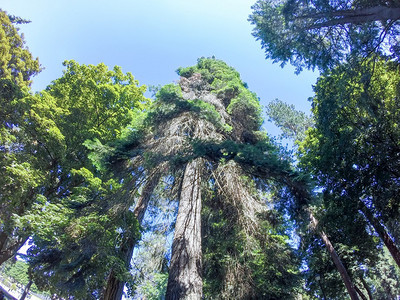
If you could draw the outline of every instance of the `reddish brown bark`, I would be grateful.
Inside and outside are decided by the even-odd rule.
[[[186,167],[181,189],[179,203],[179,208],[175,228],[168,282],[166,296],[166,300],[176,300],[180,299],[193,300],[198,300],[202,299],[202,260],[201,237],[201,192],[200,185],[201,181],[200,170],[200,160],[198,159],[188,163]]]

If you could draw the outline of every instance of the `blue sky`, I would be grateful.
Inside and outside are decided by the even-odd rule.
[[[56,0],[3,0],[0,8],[10,14],[29,19],[32,23],[19,26],[24,34],[27,45],[35,57],[39,57],[41,65],[45,68],[34,80],[33,89],[37,91],[43,89],[53,80],[61,76],[64,60],[73,59],[82,64],[96,64],[103,62],[110,67],[117,65],[121,66],[124,72],[130,71],[141,84],[152,85],[165,84],[179,80],[175,70],[179,67],[194,65],[199,57],[208,57],[213,56],[226,62],[239,72],[243,81],[247,82],[250,89],[258,95],[263,105],[276,98],[283,100],[306,112],[310,111],[310,103],[306,100],[313,95],[312,86],[316,80],[317,74],[305,70],[299,75],[294,75],[294,68],[286,66],[282,69],[278,65],[266,60],[260,45],[251,34],[252,26],[247,19],[256,0],[151,0],[144,1],[134,0]],[[267,130],[274,135],[273,128],[267,125]]]

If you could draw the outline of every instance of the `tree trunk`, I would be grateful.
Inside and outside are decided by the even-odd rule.
[[[201,160],[197,159],[187,164],[184,175],[181,188],[178,213],[175,228],[168,282],[166,296],[166,300],[176,300],[180,299],[193,300],[200,300],[202,297],[202,260],[201,237],[201,186],[200,188],[201,179],[200,168]]]
[[[362,292],[357,286],[358,285],[354,285],[355,288],[357,292],[362,299],[363,300],[368,300],[364,294]]]
[[[310,218],[312,227],[317,230],[321,238],[326,246],[329,253],[334,263],[340,274],[348,292],[352,300],[358,300],[359,298],[356,290],[346,269],[341,261],[341,260],[325,232],[317,229],[318,222],[310,210],[308,208],[309,218]]]
[[[394,242],[385,229],[381,224],[378,219],[374,216],[370,209],[366,206],[364,202],[360,200],[361,210],[362,211],[369,222],[374,228],[389,251],[397,265],[400,269],[400,252]]]
[[[373,300],[373,298],[372,293],[368,285],[362,276],[360,276],[360,278],[364,288],[365,288],[368,294],[369,300]]]
[[[157,185],[162,174],[156,174],[150,178],[144,187],[142,192],[135,206],[133,213],[135,217],[141,226],[151,195],[154,189]],[[106,286],[103,295],[103,300],[119,300],[122,298],[125,282],[118,279],[115,273],[112,269],[108,277]],[[130,239],[125,242],[125,245],[122,245],[120,250],[124,261],[127,267],[129,267],[133,252],[135,246],[137,241],[133,239]]]
[[[361,8],[352,10],[339,10],[331,12],[325,13],[318,13],[306,15],[298,17],[299,18],[304,19],[302,18],[319,19],[328,18],[328,21],[317,23],[309,28],[319,28],[344,24],[357,24],[375,21],[384,21],[389,20],[394,21],[400,19],[400,8],[393,7],[389,7],[378,5],[379,6]]]
[[[33,282],[32,280],[29,280],[28,284],[26,285],[23,293],[20,298],[20,300],[24,300],[28,294],[28,293]]]
[[[28,237],[24,238],[20,237],[16,240],[10,243],[10,238],[8,234],[4,232],[0,232],[0,265],[2,264],[9,259],[12,258],[25,243],[28,239]]]

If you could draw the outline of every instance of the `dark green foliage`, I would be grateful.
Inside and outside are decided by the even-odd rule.
[[[297,68],[297,72],[301,71],[304,67],[311,68],[329,69],[351,58],[358,57],[365,57],[373,53],[388,53],[398,60],[398,42],[396,38],[399,32],[399,25],[397,20],[400,12],[398,1],[362,1],[344,0],[336,1],[314,0],[310,1],[294,0],[259,0],[253,7],[253,13],[249,19],[255,27],[253,34],[261,43],[267,58],[271,58],[275,62],[280,62],[282,66],[289,62]]]
[[[392,62],[370,59],[351,67],[344,65],[322,75],[314,88],[316,93],[313,102],[313,110],[315,117],[315,127],[309,130],[307,137],[300,147],[302,167],[314,173],[319,184],[324,190],[321,209],[321,222],[335,244],[355,283],[362,288],[363,284],[361,278],[368,282],[373,294],[377,293],[370,282],[380,268],[382,280],[396,280],[396,275],[391,272],[389,266],[382,268],[378,263],[382,256],[382,240],[375,236],[376,229],[371,217],[377,222],[383,224],[398,246],[398,232],[395,227],[390,226],[393,220],[398,220],[399,204],[396,196],[399,192],[398,147],[399,134],[398,125],[400,108],[398,104],[399,84],[398,66]],[[326,293],[334,293],[338,290],[333,283],[326,282]],[[315,247],[310,258],[310,262],[315,260],[322,261]],[[311,268],[325,265],[320,262],[316,262]],[[370,210],[372,217],[365,213],[365,209]],[[380,287],[379,279],[375,284]]]
[[[311,131],[302,149],[304,154],[303,161],[304,165],[316,173],[328,192],[342,194],[344,190],[349,197],[360,198],[368,204],[371,203],[381,219],[386,222],[393,218],[397,218],[399,211],[399,204],[397,200],[399,171],[397,153],[399,149],[398,143],[399,137],[398,124],[400,107],[397,100],[399,91],[398,66],[382,61],[375,62],[367,62],[350,71],[345,65],[320,78],[315,88],[316,93],[313,110],[316,117],[316,128]]]

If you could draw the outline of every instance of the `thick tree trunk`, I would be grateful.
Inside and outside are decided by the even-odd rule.
[[[374,228],[389,251],[397,265],[400,269],[400,252],[394,242],[385,229],[381,224],[378,219],[374,216],[370,209],[360,200],[361,210],[362,211],[369,222]]]
[[[142,192],[135,206],[133,213],[140,225],[142,223],[145,213],[147,209],[150,198],[154,189],[157,185],[161,176],[160,174],[156,174],[148,181],[144,187]],[[103,300],[119,300],[122,298],[125,282],[118,279],[116,276],[115,272],[111,269],[103,295]],[[137,241],[129,238],[121,248],[121,254],[125,263],[127,267],[129,267],[133,252],[135,246]]]
[[[166,296],[166,300],[176,300],[180,299],[193,300],[200,300],[202,297],[202,260],[201,237],[201,189],[200,185],[201,181],[201,161],[198,159],[187,164],[182,183],[179,202],[179,208],[175,228],[168,282]]]
[[[20,298],[20,300],[24,300],[28,294],[29,291],[33,282],[32,280],[29,280],[28,284],[26,285],[23,293]]]
[[[309,218],[310,218],[312,227],[318,232],[321,238],[326,246],[329,253],[336,267],[340,274],[348,292],[352,300],[358,300],[359,298],[356,290],[354,284],[353,284],[349,275],[341,260],[325,232],[317,229],[318,222],[310,210],[308,208]]]
[[[378,5],[379,6],[361,8],[353,10],[339,10],[331,12],[318,13],[297,17],[300,18],[305,18],[316,19],[321,18],[328,19],[327,21],[321,22],[310,27],[311,28],[319,28],[332,26],[344,24],[357,24],[369,22],[374,21],[384,21],[389,20],[394,21],[400,19],[400,8],[396,7],[389,7]]]
[[[9,259],[13,257],[24,244],[28,239],[28,237],[25,238],[19,237],[18,240],[10,241],[10,238],[8,234],[4,232],[0,232],[0,265]]]

